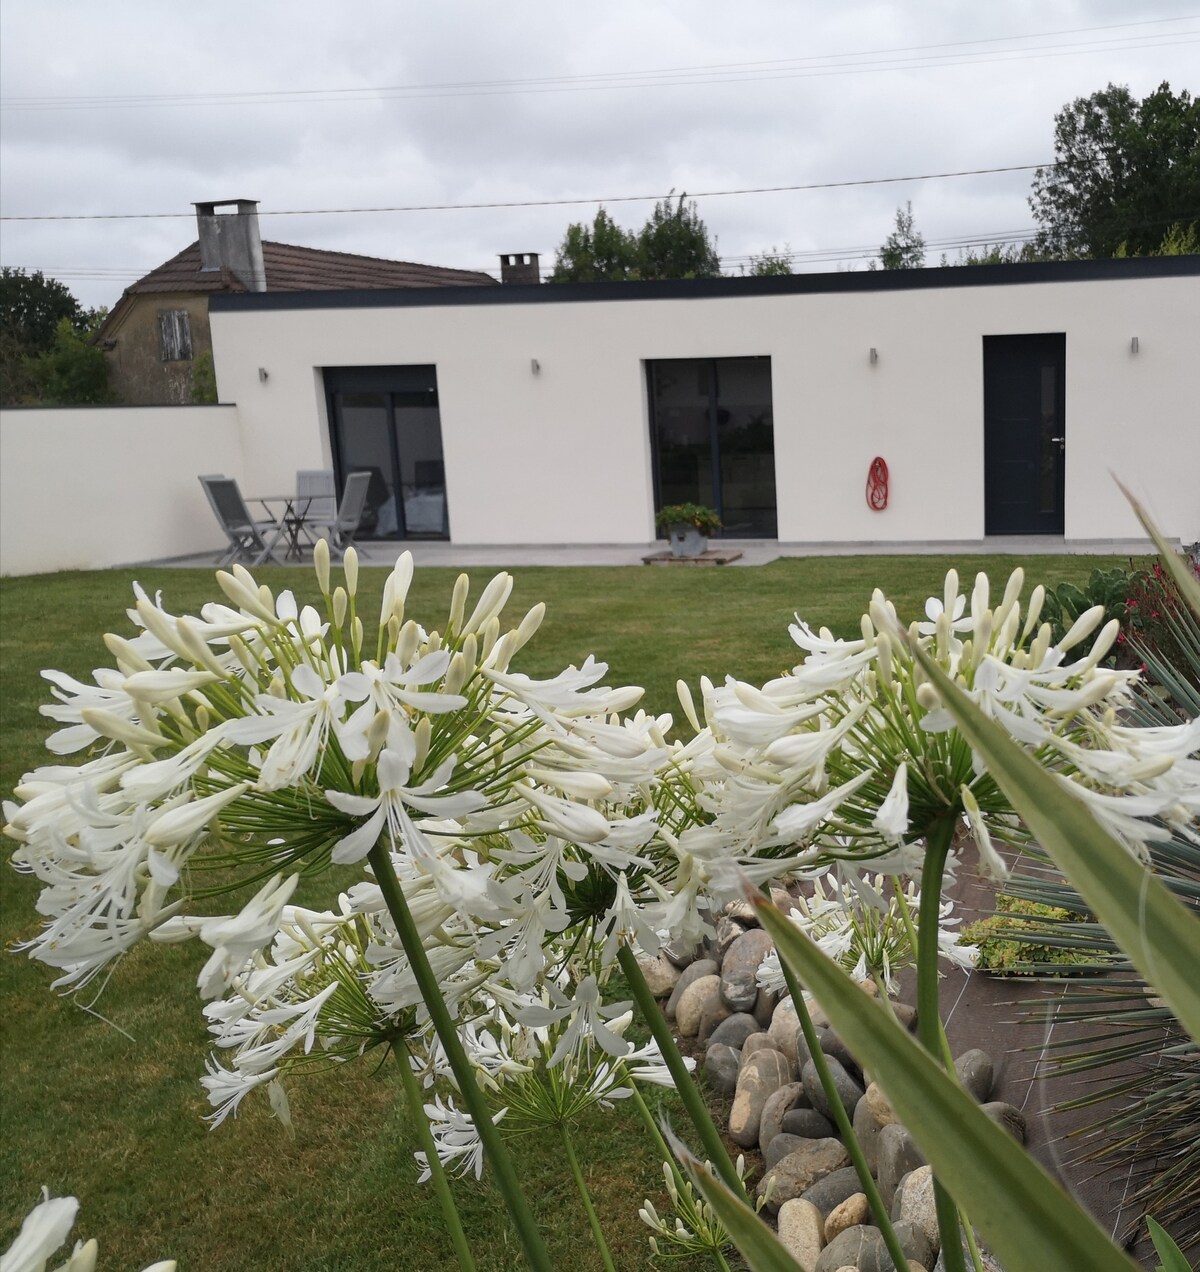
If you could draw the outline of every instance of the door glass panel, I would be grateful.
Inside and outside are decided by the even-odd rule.
[[[717,395],[716,417],[721,479],[721,513],[725,534],[734,537],[776,537],[777,529],[772,407],[769,358],[719,359],[716,363]]]
[[[448,534],[445,484],[439,411],[435,394],[393,394],[396,436],[398,447],[404,524],[407,536],[444,535]]]
[[[366,508],[358,537],[371,540],[404,537],[449,537],[448,512],[435,367],[429,366],[326,369],[325,376],[329,393],[331,433],[336,464],[342,483],[350,472],[363,469],[372,473]]]
[[[716,506],[713,478],[710,376],[707,362],[698,363],[694,360],[669,360],[652,363],[653,411],[656,437],[660,506],[691,502],[709,506]]]
[[[770,359],[766,357],[666,360],[648,363],[656,481],[656,508],[690,501],[715,508],[723,520],[724,534],[733,537],[773,537],[777,535]]]
[[[351,472],[364,470],[372,473],[366,507],[357,538],[374,539],[396,534],[396,519],[390,419],[391,415],[388,394],[372,392],[346,392],[334,394],[334,415],[338,436],[342,481]]]

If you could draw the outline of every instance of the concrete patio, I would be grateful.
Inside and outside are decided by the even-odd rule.
[[[968,557],[982,555],[1098,555],[1141,556],[1155,553],[1149,539],[1099,539],[1077,540],[1032,536],[996,536],[981,540],[886,542],[879,541],[806,543],[759,539],[719,539],[720,546],[742,554],[730,567],[760,566],[782,558],[879,555],[944,555]],[[360,563],[375,566],[391,565],[402,550],[410,550],[417,565],[429,567],[598,566],[641,566],[645,556],[663,548],[664,541],[627,544],[551,545],[540,544],[474,545],[447,541],[409,540],[365,543],[359,546]],[[176,558],[155,558],[129,563],[209,568],[218,560],[219,549],[211,552]],[[306,551],[303,561],[311,561],[311,553]]]

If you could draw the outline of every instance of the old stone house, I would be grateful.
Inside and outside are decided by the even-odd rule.
[[[212,351],[208,312],[210,296],[226,293],[391,289],[493,285],[497,281],[486,273],[418,264],[260,240],[256,201],[240,200],[195,204],[199,239],[127,288],[100,329],[96,339],[107,355],[110,388],[118,401],[130,405],[188,404],[195,400],[198,364],[211,363]]]

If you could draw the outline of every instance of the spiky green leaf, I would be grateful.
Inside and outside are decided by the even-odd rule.
[[[1083,801],[1018,746],[995,721],[988,719],[925,651],[914,647],[914,654],[965,738],[984,761],[993,780],[997,782],[1040,845],[1082,897],[1149,985],[1153,985],[1191,1037],[1200,1041],[1200,981],[1195,975],[1196,950],[1200,950],[1200,919],[1191,913],[1097,821]]]
[[[843,1042],[876,1077],[897,1114],[940,1179],[982,1232],[1008,1272],[1044,1272],[1048,1268],[1087,1268],[1097,1272],[1130,1272],[1135,1266],[1010,1135],[989,1119],[976,1104],[889,1015],[882,1005],[867,995],[769,902],[756,898],[761,920],[774,939],[778,953],[817,998]]]

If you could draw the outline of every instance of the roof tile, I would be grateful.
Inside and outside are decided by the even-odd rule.
[[[489,285],[497,281],[484,272],[440,267],[265,241],[262,245],[268,292],[294,291]],[[201,271],[199,243],[195,242],[127,288],[127,294],[221,292],[247,290],[229,271]]]

